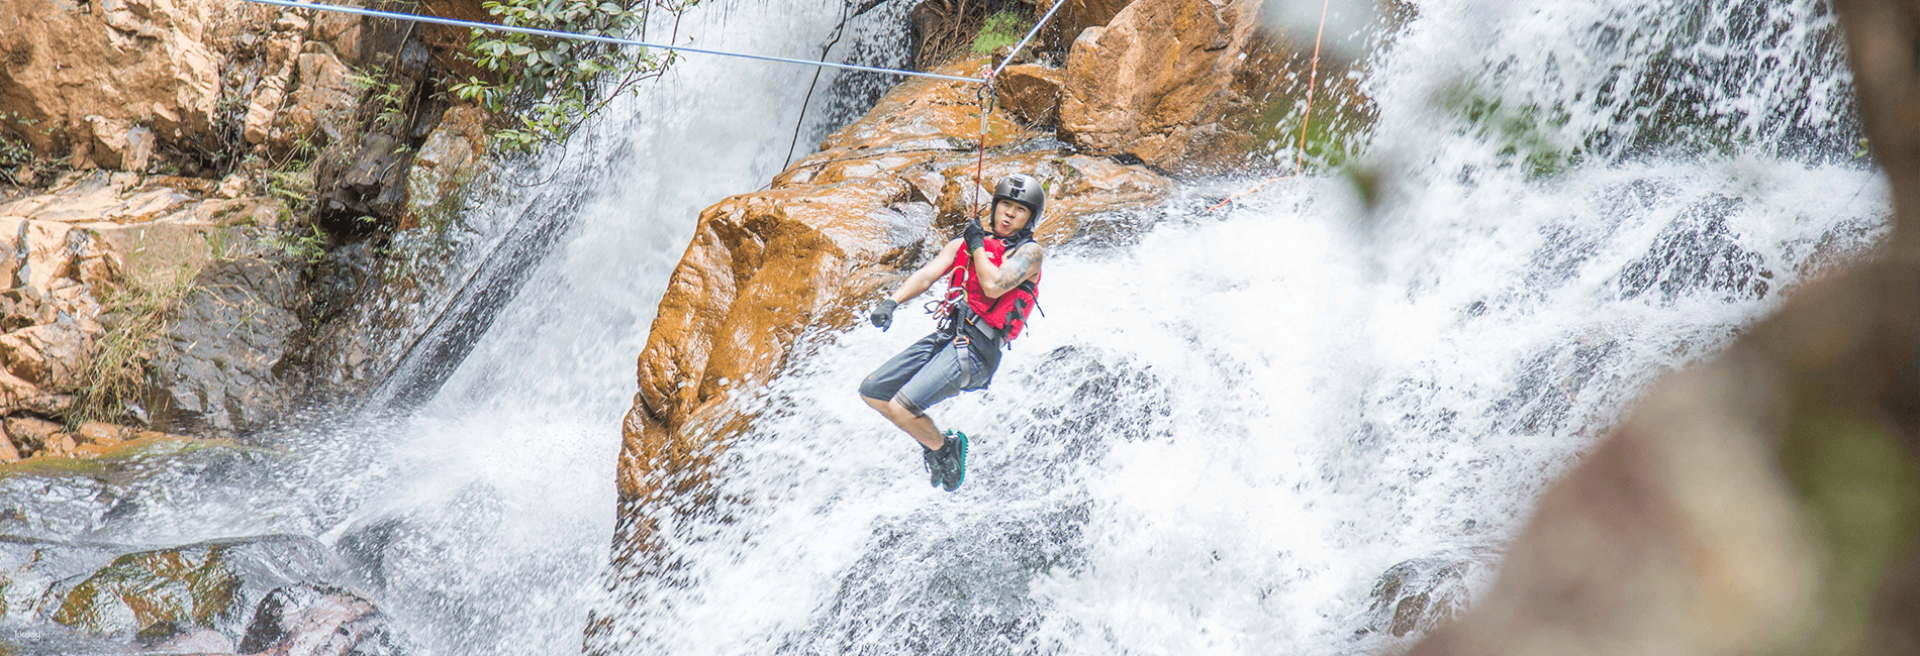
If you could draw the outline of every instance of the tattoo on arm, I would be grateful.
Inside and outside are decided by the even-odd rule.
[[[1029,247],[1023,247],[1017,250],[1003,264],[999,271],[996,282],[1004,289],[1011,289],[1029,278],[1037,271],[1041,261],[1042,249],[1036,245]]]

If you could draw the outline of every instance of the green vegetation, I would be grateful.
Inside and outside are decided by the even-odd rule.
[[[370,128],[376,131],[394,128],[407,118],[405,109],[409,96],[407,89],[398,81],[384,81],[373,75],[357,70],[348,77],[348,84],[365,95],[370,91],[369,97],[376,112]]]
[[[1530,105],[1514,106],[1502,100],[1475,93],[1466,88],[1457,88],[1443,99],[1444,106],[1465,123],[1467,132],[1500,146],[1497,154],[1508,164],[1519,166],[1533,178],[1550,177],[1581,161],[1585,154],[1580,144],[1568,142],[1562,131],[1570,119],[1565,111]]]
[[[971,52],[978,54],[989,54],[1000,48],[1016,44],[1032,27],[1032,23],[1024,14],[1009,10],[1003,10],[987,17],[971,45]]]
[[[331,240],[329,235],[316,224],[310,222],[300,223],[305,229],[284,227],[261,238],[258,244],[263,248],[280,252],[291,259],[310,265],[319,263],[326,255]]]
[[[519,123],[494,134],[494,144],[503,150],[525,152],[566,137],[620,94],[631,91],[638,82],[661,75],[678,57],[670,52],[657,56],[648,49],[475,29],[468,53],[477,66],[495,74],[492,80],[471,77],[451,88],[459,98],[479,101],[488,110],[512,116]],[[504,24],[622,38],[644,28],[651,10],[667,11],[677,24],[679,15],[700,0],[488,0],[481,5]]]

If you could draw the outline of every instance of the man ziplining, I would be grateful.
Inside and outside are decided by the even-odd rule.
[[[942,432],[926,414],[926,409],[963,391],[986,389],[999,363],[1001,349],[1020,334],[1029,312],[1036,307],[1044,248],[1031,237],[1043,214],[1046,193],[1040,181],[1027,174],[1014,174],[996,184],[991,211],[986,216],[990,229],[982,226],[978,217],[969,221],[961,238],[950,240],[933,259],[912,274],[871,312],[870,320],[877,328],[888,329],[897,306],[924,293],[942,276],[948,277],[948,292],[936,312],[941,315],[937,329],[880,366],[858,388],[863,400],[923,446],[923,457],[933,485],[952,493],[964,482],[967,436],[957,431]]]

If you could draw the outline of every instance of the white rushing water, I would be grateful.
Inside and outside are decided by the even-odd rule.
[[[1389,637],[1369,618],[1369,589],[1394,564],[1419,559],[1466,563],[1465,586],[1483,589],[1499,550],[1525,520],[1533,500],[1661,374],[1709,358],[1807,277],[1867,253],[1885,226],[1884,184],[1852,153],[1848,85],[1822,4],[1427,2],[1371,63],[1366,85],[1381,112],[1363,162],[1386,178],[1378,206],[1369,208],[1346,177],[1328,174],[1282,183],[1217,216],[1202,210],[1244,182],[1198,183],[1164,206],[1124,219],[1147,227],[1119,243],[1070,245],[1049,255],[1042,316],[1007,356],[991,390],[948,401],[930,414],[975,438],[966,487],[951,495],[927,487],[916,447],[855,398],[857,380],[932,327],[931,319],[904,308],[890,333],[867,327],[821,335],[759,401],[767,409],[726,455],[715,497],[730,500],[693,525],[672,525],[664,546],[681,565],[670,580],[635,583],[610,605],[618,620],[605,649],[630,654],[1305,654],[1396,653],[1417,636]]]
[[[701,209],[725,196],[758,188],[782,168],[811,72],[788,65],[689,55],[637,97],[618,102],[589,133],[572,141],[552,186],[575,189],[582,204],[568,234],[539,267],[433,399],[407,418],[366,438],[396,445],[374,492],[355,495],[365,503],[328,535],[344,552],[354,555],[378,586],[384,610],[397,617],[416,648],[435,655],[579,653],[589,603],[599,591],[614,522],[614,465],[619,448],[621,418],[633,402],[634,365],[671,272],[684,250]],[[839,17],[839,4],[801,0],[773,6],[752,2],[695,7],[678,25],[678,34],[705,48],[800,57],[817,56]],[[836,53],[871,39],[894,39],[898,29],[869,19],[855,25]],[[828,118],[819,109],[834,75],[827,74],[815,94],[810,126]]]
[[[1388,567],[1417,558],[1470,564],[1463,583],[1476,591],[1537,496],[1661,374],[1710,357],[1809,276],[1867,253],[1885,228],[1884,186],[1854,153],[1848,82],[1822,2],[1433,0],[1411,3],[1410,20],[1367,59],[1364,87],[1379,108],[1360,161],[1384,180],[1371,206],[1344,174],[1323,173],[1277,184],[1215,215],[1203,211],[1247,180],[1191,182],[1164,205],[1123,217],[1048,256],[1042,315],[1006,356],[992,388],[935,407],[936,420],[975,437],[966,486],[953,495],[928,488],[916,447],[855,398],[863,375],[932,327],[931,319],[904,305],[893,329],[822,333],[760,398],[769,411],[725,455],[719,508],[666,538],[682,567],[671,582],[644,582],[604,598],[600,579],[612,540],[620,418],[634,400],[634,359],[701,207],[761,185],[781,168],[809,71],[693,56],[572,142],[547,191],[579,202],[579,216],[436,396],[409,414],[314,429],[283,456],[242,454],[237,465],[182,460],[181,483],[127,493],[108,510],[99,487],[50,488],[36,538],[156,545],[281,532],[319,538],[405,633],[412,655],[579,654],[590,608],[608,613],[613,628],[597,647],[628,654],[1394,654],[1416,636],[1385,637],[1368,617],[1369,590]],[[772,1],[697,8],[679,30],[704,47],[811,57],[833,27],[839,4]],[[530,196],[509,190],[486,212],[510,222]],[[894,42],[872,31],[842,47]],[[901,25],[906,6],[876,20]]]

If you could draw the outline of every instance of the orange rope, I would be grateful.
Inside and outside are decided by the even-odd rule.
[[[1327,13],[1330,0],[1323,0],[1323,6],[1320,18],[1310,70],[1309,86],[1307,90],[1306,105],[1296,151],[1296,167],[1291,173],[1266,179],[1249,189],[1231,196],[1206,211],[1211,213],[1243,197],[1256,192],[1273,182],[1298,176],[1303,167],[1305,139],[1313,105],[1313,97],[1317,80],[1317,68],[1321,53],[1321,47]]]

